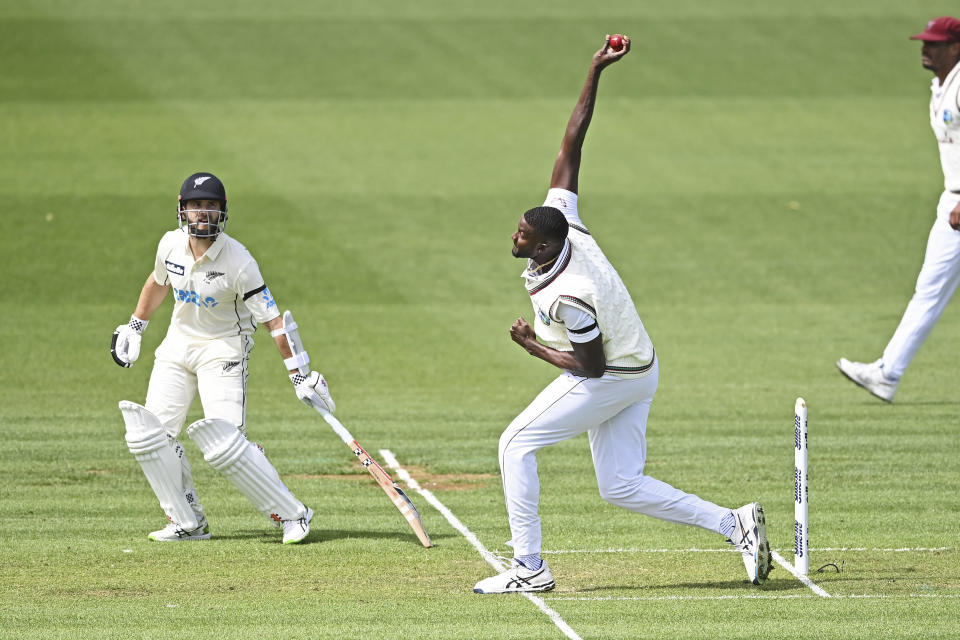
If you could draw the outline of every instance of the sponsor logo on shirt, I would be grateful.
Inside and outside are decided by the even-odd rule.
[[[224,362],[222,366],[222,370],[225,374],[240,364],[240,361],[232,361],[228,362]]]
[[[174,295],[176,300],[181,302],[194,304],[198,307],[207,308],[211,308],[217,306],[218,302],[212,297],[201,297],[196,291],[173,288]]]
[[[948,125],[952,123],[954,119],[954,115],[950,109],[944,109],[943,114],[943,122]]]
[[[165,260],[165,265],[168,271],[169,272],[178,275],[184,275],[185,271],[184,266]]]

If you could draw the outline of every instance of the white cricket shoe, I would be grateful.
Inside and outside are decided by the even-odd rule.
[[[865,389],[875,396],[891,404],[898,387],[899,381],[888,378],[885,374],[882,365],[882,359],[871,363],[852,362],[842,357],[836,364],[842,373],[853,382]]]
[[[760,585],[767,577],[771,569],[771,553],[765,530],[765,518],[762,506],[755,502],[743,506],[733,511],[735,519],[735,529],[730,541],[741,554],[750,580],[754,584]]]
[[[185,530],[178,525],[172,522],[162,529],[150,533],[148,537],[150,540],[162,542],[191,541],[189,540],[206,540],[211,538],[207,520],[204,516],[196,529],[190,530]]]
[[[282,521],[283,535],[282,544],[297,544],[306,538],[310,531],[310,522],[314,514],[313,509],[307,508],[307,512],[303,517],[296,519]]]
[[[476,593],[485,594],[530,592],[540,592],[552,590],[555,586],[555,582],[551,572],[545,560],[539,570],[529,570],[516,561],[512,559],[511,568],[498,575],[479,581],[472,590]]]

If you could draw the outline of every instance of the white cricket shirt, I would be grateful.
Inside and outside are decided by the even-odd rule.
[[[570,229],[567,239],[552,268],[546,274],[531,274],[529,267],[523,274],[535,313],[534,330],[539,340],[548,346],[563,351],[572,351],[572,342],[587,341],[602,333],[607,374],[628,378],[645,376],[653,369],[654,347],[638,315],[634,304],[623,282],[579,218],[577,204],[577,194],[561,189],[550,189],[544,205],[559,209],[567,219]]]
[[[189,336],[214,339],[231,336],[250,335],[256,330],[258,323],[265,323],[280,315],[276,304],[260,273],[257,262],[243,245],[223,232],[200,258],[195,260],[189,246],[189,236],[181,228],[167,232],[159,242],[153,277],[158,284],[171,286],[175,303],[170,328]]]
[[[960,62],[949,72],[942,85],[935,76],[931,85],[931,94],[930,110],[931,126],[938,142],[945,190],[960,194],[960,92]]]

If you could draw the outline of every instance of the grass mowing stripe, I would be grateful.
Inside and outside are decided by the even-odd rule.
[[[419,484],[406,470],[401,467],[391,450],[381,449],[379,453],[390,468],[395,470],[398,477],[421,495],[442,514],[453,527],[462,533],[467,540],[473,545],[484,559],[497,571],[502,571],[506,568],[500,558],[488,551],[471,531],[444,505],[437,499],[431,491],[423,489]],[[550,618],[557,627],[571,640],[583,640],[580,636],[567,624],[559,614],[545,603],[543,598],[527,593],[521,593]]]
[[[771,554],[774,561],[793,575],[800,581],[814,592],[822,597],[829,598],[833,597],[829,593],[814,583],[807,577],[795,571],[793,565],[787,563],[780,554],[772,550]]]

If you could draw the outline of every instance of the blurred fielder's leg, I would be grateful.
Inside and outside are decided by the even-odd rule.
[[[899,380],[941,315],[960,282],[960,233],[950,227],[948,221],[950,212],[959,200],[955,194],[945,193],[938,206],[938,216],[929,234],[923,265],[917,279],[915,291],[892,338],[884,351],[882,359],[884,372],[890,379]]]

